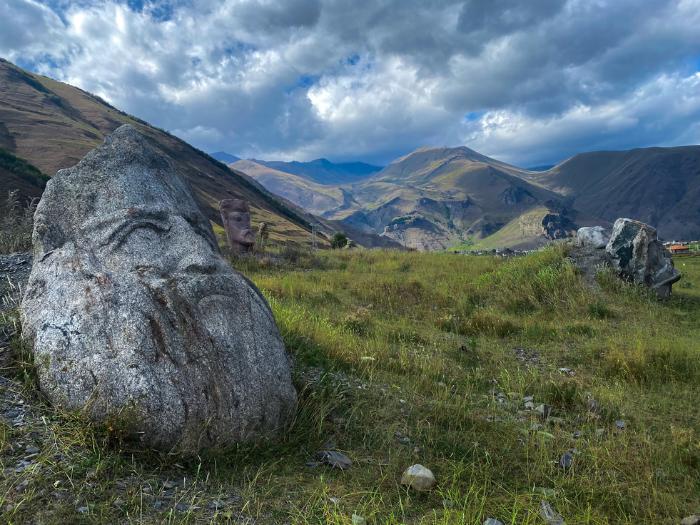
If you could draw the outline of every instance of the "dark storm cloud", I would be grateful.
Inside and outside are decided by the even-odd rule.
[[[362,158],[379,163],[423,145],[464,144],[521,164],[552,162],[580,150],[699,142],[700,0],[542,0],[534,3],[511,0],[378,0],[360,3],[348,0],[172,0],[168,1],[64,0],[0,0],[0,54],[103,96],[121,108],[171,130],[200,147],[248,156]]]

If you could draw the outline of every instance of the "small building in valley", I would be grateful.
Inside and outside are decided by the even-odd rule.
[[[668,246],[667,247],[667,248],[671,254],[677,255],[678,254],[685,254],[690,252],[690,248],[689,245],[685,244],[672,244]]]

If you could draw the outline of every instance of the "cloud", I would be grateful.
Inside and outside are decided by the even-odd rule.
[[[545,0],[525,3],[514,0],[376,0],[360,4],[350,0],[91,0],[71,1],[0,0],[0,55],[100,95],[122,109],[176,133],[204,150],[223,150],[243,156],[308,159],[323,155],[338,160],[364,159],[382,163],[422,145],[465,145],[519,164],[551,163],[583,150],[698,142],[697,73],[700,63],[700,0]]]
[[[470,143],[481,152],[512,162],[516,161],[528,166],[537,164],[541,159],[540,147],[542,143],[549,144],[549,149],[555,160],[562,160],[577,152],[599,150],[631,149],[636,147],[667,146],[700,142],[700,72],[687,77],[663,75],[643,85],[629,96],[594,106],[578,105],[557,116],[546,119],[529,117],[522,113],[503,110],[488,112],[478,121],[470,124],[463,140]]]

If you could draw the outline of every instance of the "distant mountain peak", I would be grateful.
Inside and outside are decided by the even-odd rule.
[[[404,156],[397,158],[391,164],[401,163],[407,160],[427,156],[436,160],[441,159],[447,159],[451,157],[463,158],[474,161],[498,162],[465,146],[448,147],[444,146],[439,147],[433,146],[422,146]]]
[[[280,161],[275,161],[253,160],[257,163],[276,170],[300,176],[317,183],[322,184],[344,184],[353,183],[366,178],[380,171],[382,167],[360,162],[353,162],[335,163],[325,158],[319,158],[307,162],[293,161],[288,162]]]
[[[216,152],[210,153],[210,156],[217,160],[226,164],[229,164],[241,160],[239,157],[223,151],[218,151]]]

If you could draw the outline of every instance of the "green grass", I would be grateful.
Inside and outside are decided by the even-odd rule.
[[[570,523],[678,523],[681,517],[700,511],[700,291],[700,258],[687,257],[676,261],[684,276],[668,302],[657,302],[647,292],[603,273],[598,291],[587,289],[559,247],[516,259],[381,251],[336,251],[296,257],[291,263],[245,259],[235,264],[268,296],[289,351],[295,356],[295,379],[300,395],[299,412],[290,430],[277,442],[194,458],[182,458],[132,449],[109,434],[43,406],[37,432],[43,447],[35,466],[18,474],[10,470],[0,481],[0,508],[7,522],[246,523],[350,524],[353,512],[373,523],[442,524],[480,523],[489,516],[510,524],[540,524],[540,500],[547,499]],[[433,470],[438,482],[432,493],[415,493],[399,485],[402,470],[416,462]],[[355,462],[352,468],[343,472],[304,465],[329,440]],[[15,467],[12,449],[30,439],[26,430],[0,426],[1,468]],[[523,395],[552,406],[554,418],[545,423],[522,406]],[[573,467],[565,472],[556,465],[561,453],[576,447]],[[231,498],[221,512],[207,508],[213,500]],[[526,363],[517,358],[516,347],[534,357]],[[625,431],[615,431],[617,418],[626,421]],[[562,367],[573,369],[574,376],[558,371]],[[15,488],[26,479],[28,484],[20,493]],[[166,480],[180,483],[169,490]]]
[[[493,234],[482,239],[474,238],[470,238],[463,242],[449,248],[449,250],[489,250],[499,248],[506,248],[516,246],[529,241],[534,241],[541,236],[542,230],[542,219],[548,212],[547,208],[541,207],[537,207],[513,219]]]

